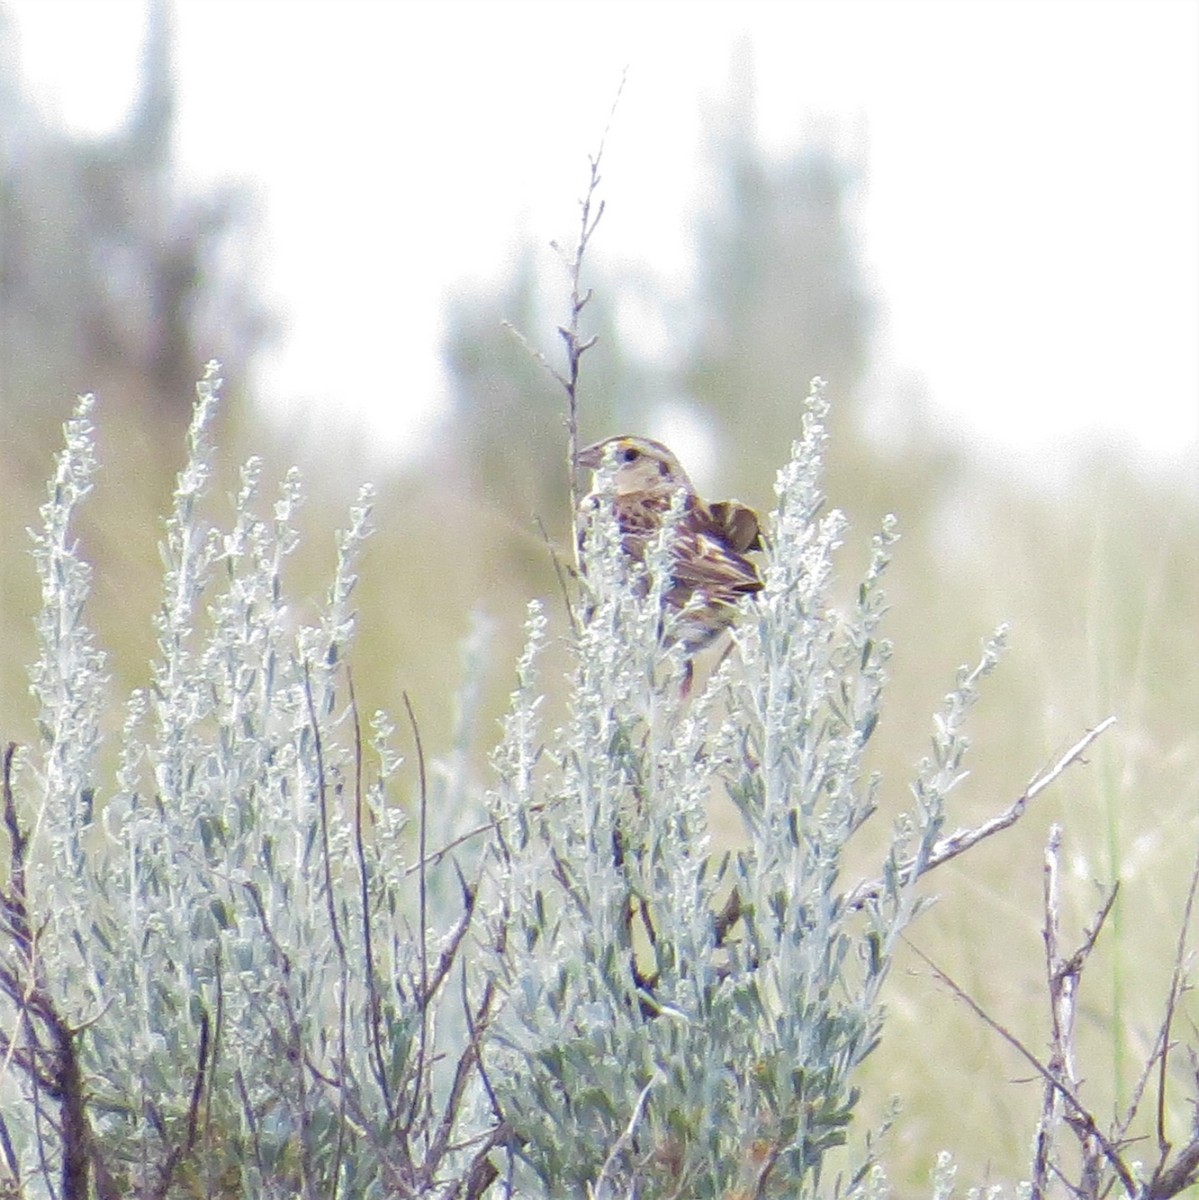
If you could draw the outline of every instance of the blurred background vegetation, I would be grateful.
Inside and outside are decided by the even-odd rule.
[[[665,305],[646,280],[592,264],[590,328],[600,340],[584,362],[583,436],[698,428],[716,451],[704,487],[768,509],[811,375],[827,377],[835,406],[827,494],[854,524],[844,555],[847,596],[882,515],[897,513],[903,534],[890,582],[893,684],[874,752],[888,806],[896,813],[951,675],[1001,620],[1012,623],[1011,653],[976,714],[973,774],[956,795],[958,821],[973,824],[1010,803],[1037,769],[1110,712],[1120,719],[1087,768],[1071,770],[1020,826],[933,877],[940,898],[912,938],[1035,1051],[1046,1044],[1041,935],[1041,851],[1050,821],[1064,822],[1079,929],[1099,902],[1100,885],[1119,878],[1124,891],[1083,990],[1085,1068],[1094,1112],[1124,1101],[1158,1025],[1190,866],[1198,844],[1199,496],[1194,478],[1145,477],[1115,450],[1079,458],[1069,486],[1048,492],[988,466],[945,437],[915,388],[884,441],[872,433],[870,373],[883,297],[872,293],[852,219],[865,182],[854,138],[816,129],[787,156],[766,155],[755,139],[747,69],[710,114],[711,185],[701,223],[699,287],[687,298],[689,339],[651,357],[621,337],[620,304]],[[37,601],[27,539],[74,394],[99,393],[100,480],[79,533],[97,569],[91,620],[111,654],[114,698],[146,683],[160,570],[157,545],[202,360],[215,353],[235,382],[272,337],[272,316],[245,283],[256,244],[254,193],[240,185],[196,195],[181,190],[171,161],[174,110],[169,22],[160,6],[146,48],[139,97],[122,131],[105,139],[77,139],[46,119],[23,93],[10,24],[0,9],[0,679],[0,729],[5,740],[35,738],[24,671],[36,651],[31,620]],[[455,398],[428,455],[378,480],[377,525],[358,594],[362,620],[354,671],[362,709],[398,709],[402,688],[412,696],[429,746],[448,749],[464,639],[484,612],[488,634],[482,701],[473,735],[479,779],[510,683],[526,599],[545,597],[565,629],[549,546],[565,550],[568,525],[562,394],[501,322],[508,321],[553,358],[559,321],[530,245],[500,287],[462,290],[447,313],[445,347]],[[867,1116],[877,1118],[894,1092],[906,1101],[886,1156],[894,1182],[918,1186],[941,1147],[954,1151],[970,1181],[1021,1177],[1041,1091],[1024,1064],[931,980],[913,957],[890,983],[891,1022],[871,1068]],[[309,539],[294,563],[296,595],[317,598],[333,559],[331,531],[344,522],[350,486],[330,464],[352,460],[361,448],[349,438],[306,453]],[[228,387],[220,465],[228,492],[242,458],[258,452],[279,477],[298,453],[237,385]],[[1179,1077],[1173,1120],[1190,1120]]]

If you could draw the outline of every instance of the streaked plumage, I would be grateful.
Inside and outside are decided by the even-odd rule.
[[[605,499],[613,505],[625,552],[640,562],[668,515],[675,493],[683,492],[682,509],[670,550],[671,582],[665,597],[666,604],[682,615],[675,624],[675,637],[684,644],[689,657],[715,640],[737,617],[739,601],[759,591],[764,586],[756,566],[745,555],[762,547],[757,513],[735,500],[707,503],[699,497],[677,458],[664,444],[646,438],[623,436],[604,440],[579,452],[578,466],[596,472],[596,486],[608,490],[591,492],[583,502],[584,514]],[[614,469],[610,477],[598,474],[609,461]]]

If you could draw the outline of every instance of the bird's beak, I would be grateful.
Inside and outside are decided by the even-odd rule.
[[[601,467],[603,459],[603,443],[596,443],[579,451],[576,457],[576,464],[579,469],[597,470]]]

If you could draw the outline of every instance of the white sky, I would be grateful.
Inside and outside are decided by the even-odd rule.
[[[976,436],[992,455],[1019,451],[1051,466],[1076,438],[1124,440],[1140,457],[1199,462],[1199,4],[1192,0],[812,0],[806,3],[455,3],[271,0],[177,0],[181,165],[197,181],[253,180],[265,203],[264,291],[285,322],[284,341],[263,365],[258,392],[299,429],[345,405],[370,418],[379,445],[397,453],[418,443],[444,392],[438,357],[442,298],[461,281],[502,278],[517,233],[542,244],[572,235],[589,153],[603,128],[623,68],[630,70],[605,157],[606,216],[598,244],[605,261],[659,273],[671,288],[686,287],[692,217],[702,199],[700,116],[704,102],[722,96],[736,39],[747,34],[756,54],[761,132],[768,147],[784,150],[815,112],[861,119],[869,137],[869,191],[860,222],[866,258],[886,313],[878,388],[897,395],[916,378],[948,425]],[[119,120],[131,98],[144,27],[144,4],[125,0],[7,0],[21,33],[26,76],[38,96],[75,129],[104,130]],[[555,351],[553,330],[531,331]],[[557,262],[547,249],[543,268],[551,280]]]

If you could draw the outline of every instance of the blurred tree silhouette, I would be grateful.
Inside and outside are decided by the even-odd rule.
[[[100,401],[103,464],[95,502],[84,511],[81,534],[101,572],[90,614],[117,652],[116,674],[144,672],[158,563],[158,523],[181,452],[198,377],[207,358],[221,358],[233,401],[244,395],[245,370],[269,331],[264,309],[250,289],[253,202],[244,186],[229,185],[198,195],[180,185],[173,160],[176,106],[170,7],[164,0],[150,4],[138,93],[124,127],[102,138],[76,136],[48,120],[29,98],[22,79],[14,19],[0,7],[0,407],[6,435],[0,441],[0,476],[7,484],[0,510],[0,600],[10,634],[0,655],[0,723],[20,738],[22,726],[12,708],[24,691],[23,666],[33,657],[30,615],[37,607],[24,530],[34,517],[61,425],[77,392],[96,392]]]
[[[862,169],[861,157],[843,156],[829,141],[809,140],[794,154],[774,162],[763,151],[756,136],[750,63],[743,55],[735,64],[732,95],[712,107],[709,123],[711,202],[702,217],[697,242],[698,277],[684,312],[671,311],[663,321],[676,340],[670,362],[637,360],[617,301],[627,280],[612,277],[593,255],[588,280],[594,296],[585,313],[587,336],[597,335],[599,349],[588,357],[580,411],[585,440],[626,430],[653,434],[660,418],[658,403],[685,397],[720,448],[716,486],[738,490],[759,503],[768,502],[769,470],[788,453],[809,379],[819,373],[832,381],[839,425],[857,430],[858,386],[868,366],[877,303],[869,291],[851,216]],[[462,292],[449,312],[446,354],[456,401],[448,436],[463,447],[478,498],[511,514],[562,513],[562,392],[500,323],[508,320],[554,363],[561,346],[537,336],[546,327],[534,256],[526,247],[510,279],[496,288]],[[642,302],[649,287],[639,279],[630,288]],[[650,301],[665,310],[668,302],[659,292]]]
[[[544,273],[533,245],[520,248],[511,277],[493,292],[462,290],[449,306],[443,354],[451,376],[454,410],[446,430],[455,466],[452,474],[459,487],[475,499],[483,521],[512,523],[521,545],[537,519],[555,540],[567,536],[569,526],[564,393],[537,355],[562,370],[561,344],[553,331],[561,306],[557,296],[547,302]],[[653,387],[648,370],[626,355],[612,306],[615,289],[604,282],[596,287],[583,317],[603,349],[587,357],[583,391],[584,437],[607,433],[615,409],[642,406]],[[551,280],[565,290],[565,275]]]
[[[527,244],[519,251],[512,276],[496,294],[484,296],[462,292],[449,305],[444,356],[452,376],[454,410],[449,422],[448,465],[457,493],[471,498],[468,521],[485,525],[484,546],[500,552],[492,556],[494,565],[521,568],[536,516],[561,537],[567,489],[563,447],[562,402],[556,384],[512,331],[537,331],[542,323],[535,254]]]
[[[719,445],[729,448],[738,487],[745,482],[743,464],[759,468],[764,448],[773,461],[795,437],[797,409],[809,378],[819,374],[833,382],[841,433],[853,432],[862,399],[857,390],[867,367],[878,304],[867,283],[851,215],[865,167],[860,147],[841,152],[814,128],[794,152],[774,162],[762,149],[757,135],[752,63],[743,49],[737,57],[729,96],[707,112],[709,206],[701,225],[698,249],[696,340],[684,378],[688,389],[719,424]]]
[[[21,92],[11,18],[0,14],[5,56],[0,94],[0,355],[6,407],[49,409],[59,423],[64,399],[81,390],[109,391],[137,400],[152,430],[166,413],[173,413],[172,434],[187,421],[199,369],[209,357],[220,357],[230,378],[238,380],[268,329],[264,311],[247,289],[244,271],[252,211],[245,188],[228,185],[205,195],[188,195],[178,188],[173,152],[177,89],[172,71],[172,25],[166,0],[150,5],[139,92],[124,128],[102,139],[76,137],[48,124]],[[227,269],[234,256],[240,269]]]
[[[598,350],[587,358],[580,412],[585,440],[625,430],[661,435],[664,410],[685,408],[717,449],[707,486],[768,506],[773,469],[788,453],[809,379],[818,373],[828,379],[833,399],[830,494],[854,519],[873,524],[890,508],[902,512],[905,532],[931,518],[959,478],[962,465],[948,444],[934,435],[916,390],[904,402],[904,452],[902,462],[881,454],[866,432],[869,394],[865,386],[881,304],[870,288],[854,221],[865,179],[864,139],[837,126],[813,124],[795,151],[775,157],[765,151],[757,134],[752,62],[744,49],[734,59],[729,91],[708,108],[706,185],[698,206],[695,281],[682,304],[664,296],[651,280],[620,278],[603,267],[602,252],[591,258],[588,282],[595,295],[585,314],[587,335],[598,335]],[[460,450],[462,469],[455,475],[489,512],[526,523],[531,513],[560,515],[551,525],[556,536],[563,528],[562,393],[501,324],[508,320],[554,363],[560,348],[545,310],[544,277],[527,246],[508,280],[493,288],[463,290],[450,310],[445,348],[456,405],[445,437]],[[632,326],[649,303],[673,338],[669,352],[656,359],[637,357]]]

